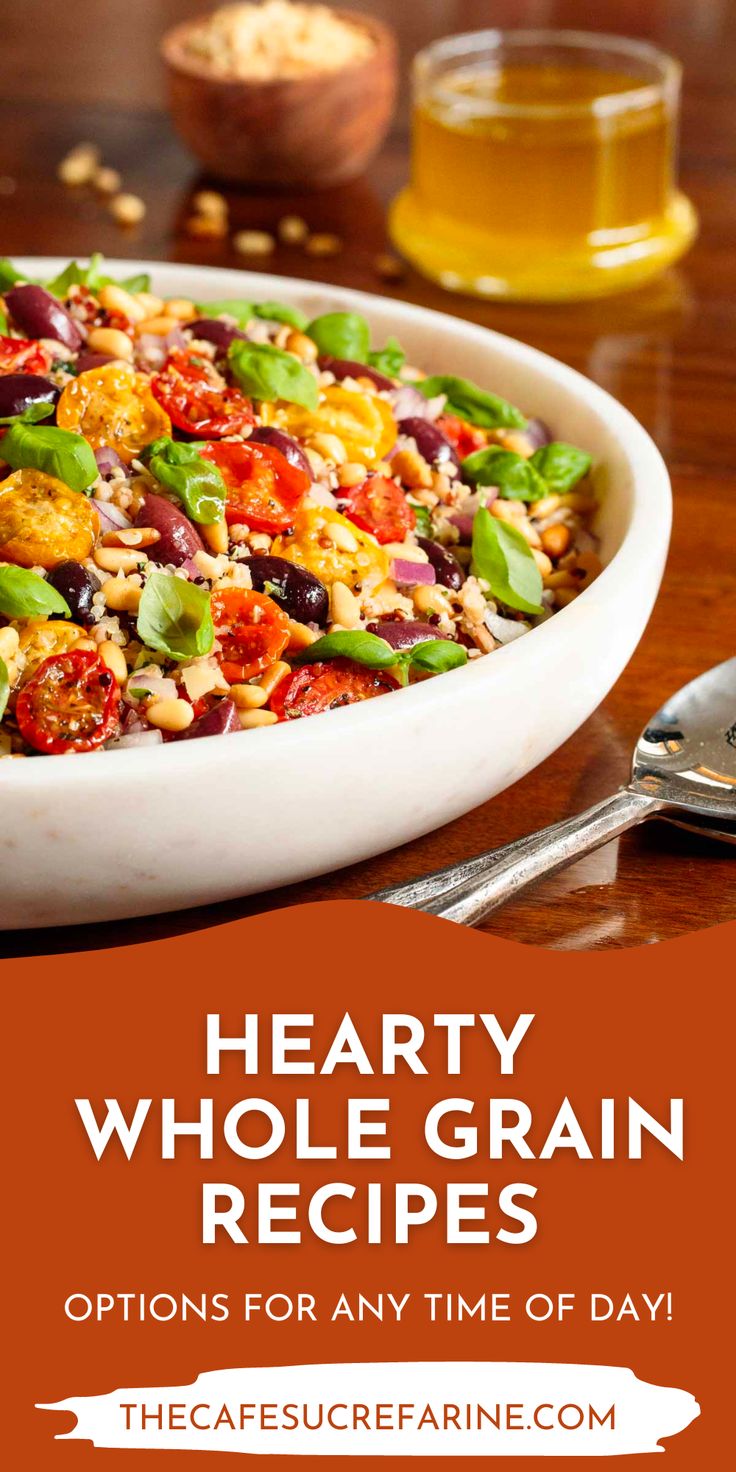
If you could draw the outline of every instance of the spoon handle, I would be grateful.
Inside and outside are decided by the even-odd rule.
[[[626,787],[583,812],[502,847],[408,884],[386,889],[369,898],[424,910],[456,922],[472,925],[543,875],[551,874],[602,845],[627,829],[654,815],[662,807],[659,800]]]

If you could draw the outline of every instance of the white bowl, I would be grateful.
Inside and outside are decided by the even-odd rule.
[[[257,892],[324,873],[392,848],[438,827],[506,788],[544,760],[586,720],[619,677],[643,633],[661,580],[671,528],[671,495],[667,470],[653,442],[627,410],[578,373],[522,343],[458,319],[362,293],[260,274],[125,261],[111,263],[112,274],[150,269],[155,292],[205,301],[209,298],[279,299],[302,306],[310,315],[336,308],[356,309],[368,318],[378,342],[395,332],[417,367],[469,377],[549,422],[557,436],[591,450],[603,504],[598,528],[606,570],[577,600],[530,634],[474,663],[406,690],[310,719],[231,737],[66,759],[0,762],[5,860],[0,888],[0,925],[6,929],[83,922],[169,911]],[[30,275],[48,276],[64,264],[54,259],[23,262]]]

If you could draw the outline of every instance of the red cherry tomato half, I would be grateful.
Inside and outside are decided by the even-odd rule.
[[[114,735],[118,727],[120,691],[116,681],[97,654],[90,650],[74,650],[46,659],[22,688],[16,703],[16,719],[23,739],[38,751],[47,755],[90,751],[100,746]]]
[[[251,402],[235,387],[218,387],[211,382],[207,370],[183,351],[170,354],[163,371],[152,379],[151,386],[154,396],[168,414],[173,424],[190,434],[216,437],[240,433],[255,422]]]
[[[486,447],[488,440],[486,433],[458,417],[450,414],[440,415],[436,422],[436,427],[442,432],[455,448],[461,460],[478,450]]]
[[[281,721],[310,716],[387,693],[398,688],[397,682],[386,672],[371,670],[348,659],[337,659],[332,661],[303,665],[281,681],[271,697],[270,708]]]
[[[240,588],[215,590],[212,595],[211,604],[216,636],[221,646],[219,660],[223,675],[231,683],[240,683],[261,674],[280,657],[289,640],[289,619],[280,607],[265,594]]]
[[[222,474],[227,490],[225,514],[228,523],[245,523],[254,530],[272,534],[288,531],[293,525],[295,511],[310,484],[309,476],[302,470],[290,464],[279,450],[271,446],[247,443],[210,443],[201,453],[203,458],[214,462]]]
[[[380,475],[373,475],[357,487],[340,492],[340,498],[347,501],[344,513],[354,524],[375,537],[380,544],[404,541],[406,534],[416,525],[416,516],[404,493],[394,480]]]
[[[51,353],[37,342],[0,335],[0,373],[11,373],[22,372],[34,374],[46,374],[52,362]]]

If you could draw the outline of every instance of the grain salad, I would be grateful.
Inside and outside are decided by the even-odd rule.
[[[337,709],[455,669],[521,637],[579,596],[601,569],[590,524],[595,508],[587,450],[556,440],[551,429],[483,384],[408,363],[397,340],[373,345],[368,324],[358,313],[334,311],[313,319],[280,302],[162,300],[145,275],[114,282],[97,256],[86,267],[73,263],[51,282],[28,281],[6,260],[0,266],[0,755],[19,757],[109,750],[247,731]]]

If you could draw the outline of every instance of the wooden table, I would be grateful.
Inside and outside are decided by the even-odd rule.
[[[356,898],[386,883],[411,877],[558,819],[605,795],[626,778],[631,746],[646,718],[668,693],[709,665],[734,653],[736,622],[736,477],[734,470],[736,267],[735,236],[736,5],[725,0],[597,0],[442,0],[376,0],[367,8],[398,25],[405,66],[417,47],[440,35],[495,24],[576,26],[647,37],[680,56],[685,65],[681,181],[701,213],[702,235],[686,262],[650,287],[607,302],[561,307],[483,304],[448,296],[411,272],[389,292],[514,334],[582,370],[627,404],[654,437],[671,467],[675,498],[675,526],[669,567],[653,619],[627,671],[597,713],[546,765],[497,798],[443,829],[399,850],[322,880],[251,900],[126,924],[5,937],[15,955],[121,942],[205,926],[272,906],[323,898]],[[173,136],[162,108],[156,39],[171,22],[205,7],[197,0],[133,0],[127,5],[81,0],[66,6],[24,0],[3,28],[3,94],[0,103],[0,215],[3,252],[136,256],[242,266],[226,245],[195,243],[181,231],[190,193],[204,182]],[[626,837],[534,889],[488,921],[488,930],[509,939],[570,949],[642,944],[731,919],[736,915],[735,852],[658,824]],[[384,243],[385,206],[406,176],[408,155],[406,85],[391,142],[363,180],[321,195],[280,197],[230,194],[234,225],[271,228],[286,210],[302,213],[314,229],[336,231],[346,242],[342,255],[322,263],[282,247],[264,268],[373,290],[380,289],[372,263]],[[85,136],[94,139],[149,207],[144,223],[133,232],[120,232],[94,198],[66,190],[55,181],[55,165],[68,147]]]

